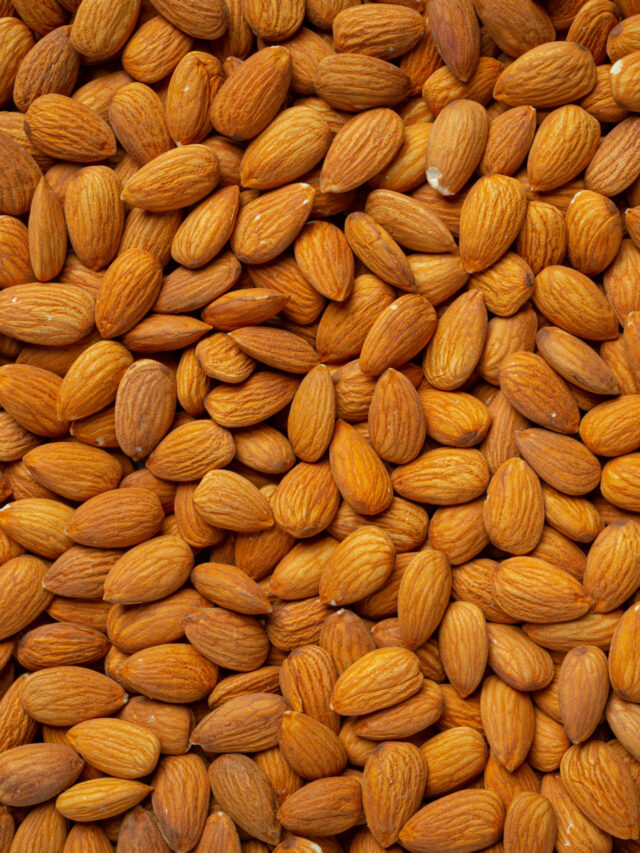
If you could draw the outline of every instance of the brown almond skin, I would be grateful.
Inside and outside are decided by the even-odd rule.
[[[579,743],[588,739],[598,725],[606,703],[608,692],[607,658],[601,650],[592,646],[578,646],[566,655],[561,667],[558,685],[558,696],[563,725],[572,743]],[[579,702],[574,701],[576,696],[582,697]]]
[[[70,747],[53,744],[28,744],[4,752],[0,761],[0,796],[5,804],[17,807],[22,807],[36,805],[56,795],[75,781],[83,766],[83,761]],[[35,761],[43,773],[35,779],[29,772],[30,763]]]
[[[212,109],[212,122],[215,129],[220,133],[232,139],[243,140],[255,137],[266,127],[277,112],[282,103],[291,79],[291,56],[283,47],[266,48],[258,53],[242,66],[240,75],[229,78],[216,95]],[[242,110],[238,109],[238,101],[243,102]],[[246,102],[246,98],[250,98],[252,107]]]

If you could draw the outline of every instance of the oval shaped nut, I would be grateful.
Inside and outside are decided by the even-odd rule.
[[[23,705],[26,711],[32,718],[48,725],[63,726],[72,726],[85,720],[114,713],[120,710],[126,702],[126,694],[117,682],[103,674],[84,667],[70,666],[43,669],[31,674],[26,678],[22,696]]]
[[[420,748],[423,757],[426,761],[429,772],[424,794],[430,798],[438,797],[471,783],[481,772],[487,761],[487,744],[482,734],[474,728],[455,721],[444,731],[429,738]]]
[[[412,290],[414,281],[413,273],[406,257],[399,245],[383,227],[367,213],[355,212],[349,214],[345,223],[345,235],[353,252],[360,261],[382,280],[402,290]]]
[[[485,108],[475,101],[461,99],[447,105],[437,116],[427,142],[426,159],[426,176],[430,186],[444,196],[454,195],[461,190],[472,175],[481,160],[489,132],[489,120]]]
[[[523,224],[517,239],[517,253],[526,260],[535,275],[547,266],[561,263],[564,257],[566,249],[566,240],[564,218],[561,211],[553,205],[542,201],[532,200],[528,204]]]
[[[239,205],[239,189],[233,186],[224,188],[210,196],[191,212],[177,230],[171,246],[171,253],[174,260],[187,268],[192,269],[203,267],[219,253],[226,243],[234,227]]]
[[[309,217],[315,192],[308,183],[293,183],[267,193],[251,201],[240,210],[231,238],[231,246],[238,260],[244,263],[259,264],[273,260],[295,240]]]
[[[395,705],[417,692],[421,687],[423,680],[418,658],[411,650],[397,647],[385,647],[366,653],[345,670],[338,678],[333,691],[331,704],[336,712],[342,715],[358,715],[370,713]]]
[[[423,362],[423,370],[428,382],[433,386],[442,390],[450,391],[461,387],[471,375],[481,356],[486,337],[488,319],[483,295],[479,291],[471,290],[457,297],[448,307],[440,318],[427,348]]]
[[[299,458],[306,462],[316,462],[326,451],[332,436],[335,420],[335,394],[332,378],[326,365],[316,365],[302,381],[292,401],[287,424],[287,432],[294,451]]]
[[[241,165],[241,180],[244,187],[263,190],[270,189],[296,180],[311,170],[321,161],[328,150],[332,140],[332,135],[328,124],[317,110],[304,106],[295,106],[279,114],[257,138],[252,141],[244,153]]]
[[[346,192],[356,188],[367,181],[383,169],[395,157],[402,143],[404,132],[402,121],[395,111],[385,108],[364,111],[351,119],[339,130],[330,146],[323,163],[320,181],[321,192]]]
[[[0,798],[4,804],[14,807],[26,807],[36,805],[55,796],[74,782],[83,767],[83,761],[68,745],[49,743],[27,744],[4,751],[0,759]],[[37,766],[39,773],[33,772]]]
[[[640,121],[634,116],[625,119],[614,126],[603,139],[585,172],[585,185],[587,189],[611,197],[623,191],[633,183],[640,173],[640,157],[637,150],[637,141],[640,136]]]
[[[207,607],[192,611],[184,619],[185,632],[189,640],[197,650],[209,660],[220,666],[243,672],[255,670],[264,664],[269,650],[269,640],[263,627],[255,617],[237,613],[219,607],[213,608]]]
[[[482,175],[499,173],[511,176],[517,172],[528,153],[536,131],[536,112],[534,108],[529,106],[520,106],[507,110],[491,120],[484,150],[479,165],[479,170]]]
[[[263,131],[275,116],[283,102],[290,83],[292,71],[292,61],[289,53],[283,46],[270,46],[262,49],[244,61],[237,73],[229,76],[217,93],[211,109],[212,124],[218,133],[235,140],[244,140],[253,138]]]
[[[109,267],[99,288],[96,300],[96,323],[102,336],[106,338],[116,337],[133,328],[145,315],[154,304],[162,284],[162,267],[156,258],[149,252],[143,250],[131,248],[119,255]]]
[[[460,255],[468,273],[479,272],[494,264],[505,252],[518,235],[526,214],[527,202],[524,188],[516,179],[496,174],[480,178],[473,186],[464,200],[460,216]]]
[[[500,49],[509,56],[515,57],[540,44],[553,40],[555,33],[554,25],[546,11],[534,4],[527,1],[508,4],[489,0],[478,0],[476,10],[482,22]]]
[[[43,587],[43,580],[46,574],[45,564],[37,558],[29,555],[22,555],[6,561],[0,568],[0,576],[3,582],[1,597],[3,606],[0,622],[0,638],[5,639],[25,628],[47,608],[51,601],[51,593]]]
[[[146,83],[155,83],[169,76],[183,57],[191,48],[193,41],[188,35],[161,15],[152,15],[139,26],[128,41],[122,55],[122,64],[125,71],[136,80]]]
[[[638,833],[638,795],[630,772],[611,747],[600,741],[590,741],[584,744],[573,746],[563,756],[560,770],[562,780],[570,796],[585,815],[603,831],[613,833],[619,838],[635,838]]]
[[[194,504],[197,511],[205,521],[211,524],[243,532],[259,531],[270,528],[274,522],[272,511],[267,500],[249,480],[234,472],[226,470],[211,470],[203,478],[194,493]]]
[[[197,39],[216,39],[223,36],[229,25],[228,11],[222,0],[215,0],[206,3],[201,0],[189,0],[178,5],[168,0],[157,0],[155,7],[159,13],[170,21],[182,31]]]
[[[446,675],[460,696],[467,697],[479,686],[485,672],[488,656],[488,637],[485,617],[478,605],[465,601],[454,601],[449,604],[440,624],[438,635],[439,650]]]
[[[286,761],[298,775],[307,780],[339,775],[345,767],[348,760],[347,751],[336,733],[318,720],[301,712],[287,710],[283,715],[280,728],[280,748]]]
[[[141,4],[137,1],[124,8],[115,8],[101,0],[91,0],[76,14],[71,31],[71,39],[76,50],[88,60],[95,62],[103,62],[116,54],[128,39],[136,24]]]
[[[308,373],[318,363],[318,357],[314,349],[305,339],[300,336],[282,329],[276,329],[265,326],[255,326],[251,325],[235,329],[229,333],[229,337],[240,349],[246,355],[270,367],[291,373],[302,374]]]
[[[488,310],[499,316],[512,316],[527,303],[533,293],[534,281],[534,275],[527,262],[514,252],[508,252],[492,266],[482,272],[471,275],[470,286],[483,294],[486,306]]]
[[[217,803],[237,824],[244,831],[250,833],[252,837],[276,844],[280,840],[281,828],[276,817],[277,801],[275,792],[266,774],[255,761],[246,756],[229,754],[219,757],[210,765],[208,773],[210,785]]]
[[[334,480],[344,499],[357,511],[366,515],[373,515],[383,511],[390,505],[393,495],[391,480],[384,464],[370,445],[353,426],[340,419],[336,423],[329,451],[331,470]]]
[[[167,129],[175,143],[183,145],[201,142],[211,129],[209,110],[211,101],[224,81],[224,75],[219,60],[204,51],[190,51],[180,61],[172,74],[167,92],[166,111]]]
[[[594,600],[593,608],[595,612],[606,613],[620,606],[630,596],[634,594],[640,584],[640,572],[637,567],[640,550],[640,527],[635,521],[623,520],[607,525],[594,541],[588,553],[583,581],[585,588]]]
[[[609,679],[606,655],[596,646],[577,646],[566,655],[561,666],[558,682],[558,697],[563,725],[572,743],[580,743],[590,738],[602,718],[609,691]]]
[[[133,779],[148,775],[155,767],[160,755],[160,741],[154,733],[140,725],[120,719],[101,718],[84,721],[72,727],[67,734],[72,746],[93,766],[112,776],[128,779]]]
[[[529,695],[513,688],[496,676],[491,676],[483,683],[480,700],[480,705],[483,727],[493,755],[508,771],[513,772],[524,762],[533,741],[535,724],[534,705]]]
[[[26,454],[24,460],[30,471],[41,484],[59,494],[72,500],[85,500],[101,492],[116,488],[122,476],[122,469],[118,461],[107,452],[71,441],[44,444]]]
[[[114,155],[116,151],[116,142],[113,132],[107,123],[94,111],[80,102],[62,94],[53,93],[40,95],[28,108],[25,118],[25,131],[39,150],[54,157],[73,162],[86,163],[98,162]]]
[[[185,145],[160,154],[136,171],[124,185],[121,197],[126,203],[155,213],[159,213],[188,206],[198,201],[208,194],[219,182],[220,170],[217,158],[209,148],[203,145]]]
[[[150,647],[127,657],[122,666],[121,677],[136,691],[150,698],[169,703],[184,704],[194,702],[203,698],[211,691],[217,680],[218,669],[216,665],[201,655],[191,645],[184,643],[169,643]],[[166,677],[171,673],[171,678]]]
[[[522,792],[515,797],[508,809],[505,821],[504,832],[504,845],[505,853],[513,853],[523,844],[526,848],[544,853],[553,851],[556,837],[556,817],[551,803],[543,796],[534,792]]]
[[[601,492],[606,499],[621,509],[637,512],[640,508],[640,504],[635,487],[637,472],[640,467],[640,453],[633,453],[613,459],[606,463],[602,471]]]
[[[612,97],[623,109],[637,111],[639,104],[636,91],[638,76],[640,69],[639,63],[640,57],[640,51],[636,50],[619,58],[612,66],[609,77]]]
[[[620,214],[613,201],[597,193],[585,190],[576,194],[570,204],[565,217],[567,232],[567,247],[571,265],[587,276],[593,276],[599,274],[615,260],[622,241],[622,226]]]
[[[68,184],[64,198],[64,213],[70,241],[76,254],[81,262],[93,270],[98,270],[108,265],[117,253],[124,224],[124,206],[120,197],[121,188],[119,179],[115,171],[105,166],[90,166],[80,170]]]
[[[571,539],[578,542],[591,542],[603,530],[604,522],[597,508],[587,498],[569,496],[562,493],[543,482],[543,494],[545,502],[545,516],[547,523]]]
[[[540,477],[556,489],[568,495],[583,495],[593,490],[599,484],[601,471],[597,458],[579,442],[572,438],[545,430],[531,429],[520,431],[515,438],[520,452]]]
[[[451,820],[455,822],[457,839],[465,843],[467,848],[481,850],[494,844],[501,838],[504,821],[504,806],[498,796],[492,792],[479,789],[465,789],[435,800],[418,811],[404,826],[398,835],[402,846],[415,853],[429,847],[444,850],[450,845]]]
[[[208,752],[258,752],[278,745],[280,724],[287,705],[282,696],[266,693],[250,693],[232,698],[216,708],[199,722],[191,734],[191,743],[199,745]]]
[[[57,411],[60,419],[73,420],[95,414],[111,403],[115,398],[119,384],[124,374],[133,361],[133,357],[126,347],[115,341],[100,340],[90,346],[76,358],[66,373],[60,386]]]
[[[365,208],[367,213],[389,232],[392,238],[408,249],[419,252],[439,253],[452,251],[455,247],[455,242],[448,228],[439,216],[417,200],[404,194],[385,189],[378,189],[369,194]]]
[[[393,471],[391,479],[395,490],[403,497],[423,503],[445,506],[463,503],[475,499],[485,491],[491,479],[485,458],[478,450],[450,448],[443,447],[425,452],[412,462],[399,466]]]
[[[538,332],[536,339],[538,350],[545,359],[562,378],[587,391],[597,394],[616,394],[620,391],[615,375],[607,363],[589,346],[585,342],[562,329],[552,326],[544,326]]]
[[[516,626],[489,622],[487,626],[489,634],[489,665],[496,675],[516,690],[525,691],[539,690],[545,687],[552,681],[554,673],[553,663],[549,653],[530,639],[521,629]]]
[[[64,265],[67,248],[66,226],[61,205],[49,184],[43,178],[38,185],[34,194],[29,219],[29,255],[36,279],[43,281],[49,281],[57,276]]]
[[[368,423],[370,440],[375,450],[384,459],[399,465],[408,462],[417,456],[423,446],[426,433],[425,417],[421,401],[411,381],[398,371],[389,367],[378,380],[369,410]]]
[[[131,809],[145,798],[152,790],[151,786],[135,781],[100,776],[102,777],[78,783],[60,794],[55,802],[57,810],[68,819],[80,822],[87,822],[115,816]]]
[[[552,564],[538,558],[527,556],[509,558],[500,563],[493,576],[493,590],[497,604],[507,613],[520,621],[545,623],[568,621],[580,618],[589,610],[593,602],[577,579]]]
[[[163,598],[179,589],[189,576],[193,565],[193,555],[188,544],[176,536],[160,536],[136,546],[123,554],[110,570],[104,582],[104,598],[108,601],[124,604],[138,604]]]
[[[390,10],[383,7],[346,7],[338,12],[333,22],[333,35],[339,52],[352,52],[390,59],[403,54],[410,50],[423,34],[425,26],[424,20],[416,9],[405,7],[394,8]]]
[[[389,742],[378,745],[366,761],[362,781],[362,797],[365,816],[372,834],[379,844],[388,846],[396,842],[401,829],[407,819],[416,812],[421,802],[427,777],[427,764],[419,749],[414,744]],[[393,786],[388,785],[392,778]]]
[[[591,53],[584,47],[574,42],[550,41],[531,48],[516,59],[504,70],[496,82],[493,94],[495,99],[510,106],[531,105],[537,108],[557,107],[578,99],[590,92],[596,82],[596,68]]]
[[[171,372],[165,365],[150,359],[141,359],[136,361],[126,371],[120,382],[116,396],[115,415],[115,428],[118,444],[127,455],[134,459],[145,458],[164,436],[169,428],[174,416],[176,404],[176,389],[175,380]]]
[[[487,406],[472,395],[461,392],[448,392],[426,387],[417,392],[425,417],[427,435],[442,444],[449,446],[465,448],[478,444],[483,440],[491,425],[491,418]],[[400,463],[411,460],[391,460]]]
[[[88,500],[75,510],[68,527],[70,537],[79,544],[101,548],[119,548],[131,546],[147,540],[157,533],[164,518],[164,512],[158,496],[149,490],[140,488],[127,488],[104,492]]]
[[[591,161],[600,140],[600,123],[582,108],[574,104],[569,104],[553,111],[544,119],[537,132],[530,149],[527,166],[527,175],[531,189],[537,192],[551,191],[569,182],[583,171]],[[566,146],[571,139],[570,149]]]
[[[493,545],[510,554],[527,554],[536,547],[542,535],[544,523],[544,502],[541,486],[535,471],[523,459],[507,459],[495,472],[487,490],[487,497],[483,511],[483,520],[485,528]]]
[[[319,591],[320,600],[333,606],[341,606],[361,600],[378,589],[387,581],[393,570],[395,550],[388,535],[371,524],[354,531],[341,542],[330,557],[320,576]]]
[[[89,292],[77,286],[59,283],[34,283],[32,284],[18,284],[0,291],[0,332],[25,342],[61,346],[78,342],[92,330],[94,323],[94,299]]]
[[[13,15],[9,16],[3,10],[3,19],[0,27],[3,43],[6,47],[0,71],[0,104],[4,105],[11,97],[16,77],[21,63],[35,45],[33,35],[28,25],[19,18]]]
[[[580,418],[577,406],[569,390],[563,381],[547,364],[540,356],[529,352],[518,352],[503,362],[499,372],[500,387],[509,403],[525,417],[542,426],[561,433],[577,433]]]
[[[315,780],[287,797],[278,812],[278,818],[283,827],[291,832],[314,836],[321,832],[336,834],[354,826],[359,822],[362,814],[362,800],[361,783],[359,779],[341,776],[335,776]]]
[[[323,59],[317,68],[314,80],[316,94],[333,108],[353,112],[365,111],[373,108],[393,106],[406,98],[412,86],[409,76],[399,67],[382,59],[364,54],[348,53],[336,53]]]
[[[28,212],[34,194],[37,186],[42,177],[42,173],[34,158],[15,141],[3,132],[0,136],[0,163],[3,173],[3,181],[0,190],[0,213],[18,216]]]
[[[615,628],[609,651],[609,675],[612,687],[622,698],[628,701],[636,701],[639,694],[637,678],[637,674],[640,670],[640,658],[638,651],[637,639],[640,634],[640,604],[635,604],[623,613]]]
[[[575,840],[577,844],[581,844],[585,850],[592,850],[596,853],[607,853],[611,845],[611,837],[600,829],[586,817],[571,798],[558,773],[548,773],[542,778],[541,792],[551,802],[556,816],[557,826],[557,841],[561,844],[571,843]]]
[[[427,550],[414,556],[404,570],[399,586],[397,607],[399,632],[404,642],[410,647],[415,648],[424,644],[432,635],[440,623],[446,610],[451,590],[452,577],[449,562],[444,554],[435,550]]]
[[[422,350],[430,340],[436,328],[436,312],[427,300],[416,294],[406,294],[394,301],[379,313],[363,342],[359,362],[362,372],[370,374],[379,374],[391,367],[396,368],[404,364]]]

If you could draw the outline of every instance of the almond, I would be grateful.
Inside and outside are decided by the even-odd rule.
[[[475,184],[463,203],[460,222],[460,250],[462,259],[468,272],[479,272],[497,261],[516,237],[523,223],[526,210],[526,202],[524,189],[515,179],[500,175],[490,175],[482,178]],[[494,233],[497,221],[501,223],[501,240],[486,241],[488,232]]]
[[[463,849],[483,849],[495,843],[501,837],[504,820],[504,808],[497,795],[489,791],[465,789],[441,798],[422,808],[405,824],[400,833],[399,838],[403,846],[414,853],[425,853],[430,849],[446,851],[451,845],[449,820],[454,817],[457,828],[456,843],[464,845]]]
[[[524,105],[529,104],[537,108],[556,107],[578,99],[589,92],[596,82],[595,64],[591,55],[585,47],[574,42],[550,41],[530,48],[506,68],[496,82],[494,90],[495,99],[510,106]]]
[[[427,763],[418,749],[413,744],[389,742],[378,746],[367,760],[362,780],[362,798],[365,815],[372,834],[381,845],[388,846],[397,841],[401,828],[417,810],[421,802],[425,783],[427,778]],[[388,784],[393,779],[393,788]]]

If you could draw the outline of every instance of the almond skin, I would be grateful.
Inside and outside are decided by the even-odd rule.
[[[392,110],[380,108],[366,111],[351,119],[336,135],[326,155],[321,172],[320,187],[323,192],[345,192],[361,185],[383,169],[392,159],[398,151],[403,139],[403,126],[397,115]]]
[[[460,222],[460,250],[462,259],[468,272],[478,272],[486,268],[499,259],[520,231],[526,211],[526,203],[524,190],[515,179],[500,175],[491,175],[480,179],[474,186],[464,202]],[[500,221],[504,232],[499,241],[493,240],[489,246],[485,240],[486,234],[495,229],[495,224]]]
[[[419,750],[411,744],[390,742],[378,746],[366,762],[362,782],[362,794],[364,811],[372,834],[380,844],[388,846],[397,840],[400,830],[406,821],[417,809],[420,803],[427,776],[427,765]],[[386,789],[386,782],[392,775],[395,780],[397,773],[402,780],[402,786],[397,788],[407,795],[394,805],[383,793]]]
[[[70,747],[56,744],[29,744],[4,751],[0,762],[0,797],[3,803],[16,807],[32,806],[45,801],[56,795],[75,781],[83,766],[82,760]],[[44,773],[36,778],[29,772],[34,760]]]
[[[486,110],[477,102],[469,100],[458,100],[446,106],[438,115],[428,139],[426,161],[426,174],[429,184],[444,196],[454,195],[461,190],[480,162],[489,131],[489,121]]]
[[[585,95],[594,87],[596,76],[595,65],[589,51],[581,45],[571,42],[551,42],[533,47],[517,58],[499,77],[494,89],[494,96],[498,101],[513,106],[529,104],[537,108],[555,107],[568,103]],[[549,84],[557,79],[560,68],[562,83],[560,88],[550,88]]]
[[[567,105],[551,112],[542,123],[533,141],[529,154],[527,169],[530,186],[535,191],[548,191],[563,185],[578,175],[590,162],[600,140],[600,125],[596,120],[582,109],[574,105]],[[558,158],[557,154],[563,146],[562,140],[569,137],[575,142],[571,158]]]

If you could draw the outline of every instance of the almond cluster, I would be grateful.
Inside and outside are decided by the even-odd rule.
[[[0,0],[0,853],[640,853],[640,0]]]

